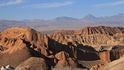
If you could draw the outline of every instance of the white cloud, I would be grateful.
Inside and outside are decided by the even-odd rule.
[[[8,0],[7,2],[1,3],[0,2],[0,7],[5,6],[14,5],[22,3],[24,0]]]
[[[124,5],[124,0],[119,0],[115,2],[104,3],[98,4],[95,5],[95,7],[110,7],[115,6]]]
[[[59,2],[47,3],[41,3],[30,5],[26,6],[26,7],[39,8],[54,8],[66,6],[73,4],[75,2],[70,1],[66,1],[64,2]]]

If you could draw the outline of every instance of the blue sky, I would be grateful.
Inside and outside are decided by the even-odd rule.
[[[124,13],[124,0],[0,0],[0,19],[9,19],[16,20],[33,19],[52,19],[57,17],[66,16],[77,18],[83,18],[85,15],[90,14],[94,15],[95,16],[109,16],[114,15],[120,13]]]

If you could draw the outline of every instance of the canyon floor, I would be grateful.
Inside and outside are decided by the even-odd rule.
[[[0,32],[0,66],[1,70],[124,70],[123,63],[124,65],[124,28],[122,27],[112,27],[102,26],[98,26],[96,27],[88,27],[77,30],[60,30],[56,31],[46,34],[42,33],[30,28],[22,27],[14,27],[8,28]]]

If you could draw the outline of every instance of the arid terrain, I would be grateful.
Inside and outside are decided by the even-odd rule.
[[[124,0],[0,0],[0,70],[124,70],[124,15]]]
[[[48,34],[44,34],[35,30],[30,28],[20,27],[14,27],[8,28],[0,32],[0,64],[1,70],[3,69],[10,68],[9,70],[123,70],[124,68],[123,66],[124,62],[124,56],[123,58],[124,52],[124,28],[122,27],[110,27],[102,26],[98,26],[96,27],[87,27],[77,30],[60,30],[52,32]]]

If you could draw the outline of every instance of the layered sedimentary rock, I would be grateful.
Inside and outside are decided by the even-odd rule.
[[[13,66],[14,67],[15,67],[19,64],[27,59],[32,56],[40,56],[41,52],[43,55],[47,55],[45,48],[46,48],[45,44],[45,40],[47,39],[44,39],[46,36],[32,29],[28,28],[22,28],[14,27],[16,28],[11,28],[6,30],[2,32],[1,31],[0,38],[0,46],[1,44],[0,53],[0,66],[5,66],[9,64]]]
[[[69,35],[74,34],[81,34],[85,35],[98,34],[105,34],[112,35],[118,33],[124,33],[124,28],[122,27],[109,27],[103,26],[99,26],[97,27],[88,27],[78,30],[62,30],[54,32],[57,34],[57,33],[64,34],[71,34]]]
[[[81,50],[81,52],[79,55],[77,54],[78,57],[81,57],[84,59],[81,61],[86,61],[85,58],[86,57],[86,59],[91,58],[90,60],[93,60],[93,57],[95,57],[95,60],[100,60],[104,62],[104,63],[108,63],[114,60],[118,59],[124,55],[123,50],[123,48],[122,48],[124,44],[124,28],[118,27],[107,27],[101,26],[99,27],[88,27],[81,30],[67,30],[57,31],[54,33],[50,35],[50,39],[51,38],[58,42],[63,44],[71,46],[67,43],[72,43],[72,45],[76,47],[80,44],[81,44],[86,47],[91,46],[98,52],[96,52],[91,50],[85,49],[83,48],[84,51],[83,52],[81,48],[79,51],[78,49],[78,54],[80,51]],[[118,46],[119,48],[119,45],[122,45],[121,49],[117,48],[113,49],[114,46]],[[98,57],[94,55],[99,55]],[[86,56],[90,55],[89,57]],[[84,52],[85,51],[87,52]],[[81,53],[81,56],[80,55]],[[98,64],[99,66],[99,63]],[[97,67],[97,64],[96,65]]]
[[[30,28],[17,27],[9,28],[0,33],[0,67],[3,66],[10,65],[15,68],[26,68],[34,70],[37,68],[39,69],[37,70],[41,70],[40,68],[49,70],[53,69],[54,70],[58,69],[60,67],[63,69],[67,68],[68,69],[73,69],[75,70],[79,68],[80,69],[99,69],[97,70],[103,69],[103,68],[105,64],[120,58],[124,55],[124,28],[120,27],[107,27],[102,26],[98,27],[89,27],[79,30],[65,30],[54,32],[55,33],[45,35]],[[45,69],[43,68],[44,67],[45,67]]]
[[[59,42],[67,44],[67,42],[72,41],[70,42],[75,43],[76,40],[78,43],[94,46],[98,46],[107,45],[117,45],[124,44],[124,39],[123,41],[124,33],[124,28],[118,27],[107,27],[101,26],[99,27],[88,27],[81,30],[71,30],[63,31],[65,30],[61,31],[58,31],[52,34],[51,37],[53,39],[54,39]]]
[[[9,49],[5,49],[7,50],[1,52],[0,55],[0,66],[8,65],[9,64],[15,67],[17,65],[31,56],[30,52],[29,54],[29,49],[25,46],[27,45],[23,43],[22,40],[17,40],[19,41],[14,43],[19,44],[11,47],[12,48],[6,47]]]

